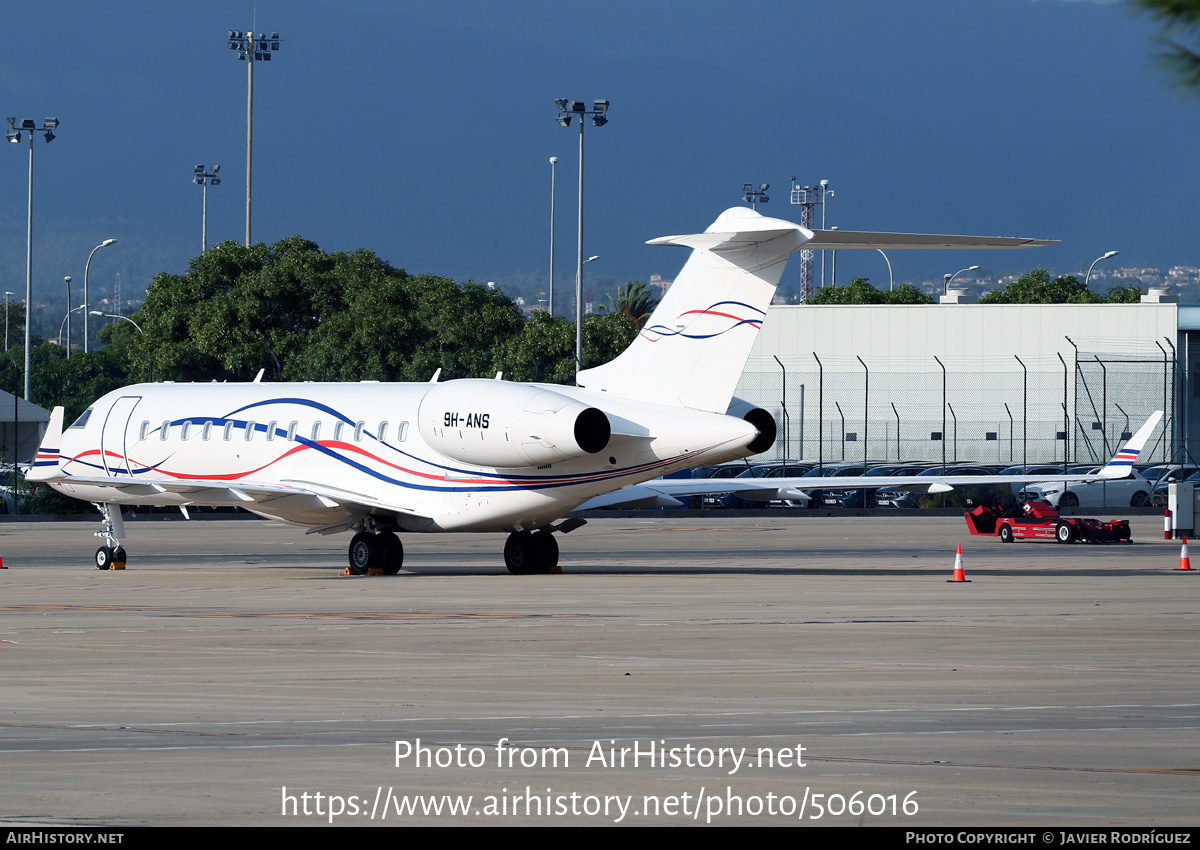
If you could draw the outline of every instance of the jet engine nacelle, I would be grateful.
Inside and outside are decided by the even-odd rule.
[[[607,447],[611,434],[610,419],[601,411],[558,393],[538,387],[493,380],[455,380],[431,387],[422,400],[417,416],[419,433],[428,446],[449,459],[486,467],[509,468],[544,465],[600,452]]]
[[[776,421],[771,413],[737,397],[733,397],[727,410],[726,415],[737,417],[753,425],[759,432],[758,436],[747,446],[747,450],[753,454],[761,453],[769,449],[775,442],[777,431]]]

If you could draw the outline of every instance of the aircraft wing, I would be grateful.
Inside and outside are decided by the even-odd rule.
[[[577,511],[606,508],[679,507],[685,503],[681,499],[693,496],[733,493],[749,501],[768,501],[775,500],[808,501],[809,497],[805,493],[792,488],[791,484],[801,479],[659,479],[625,488],[593,498],[576,509]],[[811,490],[811,479],[804,479]]]
[[[420,521],[429,521],[428,517],[414,510],[309,482],[296,481],[279,484],[258,484],[250,483],[231,485],[228,481],[196,479],[186,480],[143,480],[77,476],[71,475],[60,479],[65,484],[102,487],[114,490],[126,496],[151,498],[164,494],[173,494],[185,497],[180,507],[199,506],[217,507],[236,506],[255,513],[288,521],[301,516],[309,517],[316,513],[332,520],[327,524],[310,527],[309,531],[325,534],[344,530],[366,515],[405,517]]]
[[[809,501],[805,490],[887,488],[902,489],[921,494],[949,492],[956,486],[1052,482],[1090,482],[1120,479],[1128,476],[1133,465],[1163,415],[1163,411],[1156,411],[1102,469],[1093,474],[1001,476],[991,475],[889,476],[821,478],[813,477],[768,478],[684,479],[658,479],[597,497],[581,505],[577,511],[608,507],[677,507],[683,505],[679,497],[732,493],[748,501]]]

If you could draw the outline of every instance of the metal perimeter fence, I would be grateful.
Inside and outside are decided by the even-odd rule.
[[[1106,462],[1123,441],[1156,409],[1166,413],[1142,454],[1141,463],[1177,461],[1175,400],[1178,363],[1170,340],[1121,342],[1103,351],[1087,347],[1085,341],[1070,339],[1073,355],[978,358],[935,356],[921,360],[865,360],[861,357],[822,356],[750,357],[735,394],[773,413],[778,426],[777,443],[759,459],[816,463],[963,462],[1016,465]]]

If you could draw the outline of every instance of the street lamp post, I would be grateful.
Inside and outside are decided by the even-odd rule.
[[[64,276],[67,291],[68,312],[66,322],[66,339],[67,359],[70,360],[70,343],[71,339],[70,316],[71,288],[70,286],[72,278],[70,275]],[[60,329],[60,337],[61,335],[61,327]]]
[[[238,51],[238,59],[247,61],[248,71],[246,188],[246,224],[245,243],[248,248],[251,244],[251,198],[252,176],[252,119],[253,97],[253,69],[256,61],[270,61],[272,51],[279,51],[282,40],[277,32],[272,32],[268,39],[262,32],[256,37],[253,33],[229,30],[227,42],[229,49]]]
[[[41,128],[37,128],[33,119],[23,119],[18,129],[16,117],[7,117],[11,129],[5,135],[10,143],[19,144],[22,140],[22,133],[27,133],[29,138],[28,190],[27,215],[27,281],[26,296],[24,376],[24,398],[29,401],[31,393],[31,324],[30,307],[32,300],[32,214],[33,192],[33,141],[35,133],[40,132],[44,134],[44,139],[47,144],[55,138],[53,131],[59,126],[59,119],[52,117],[46,117]]]
[[[599,255],[593,255],[584,260],[584,265],[597,260],[600,259]]]
[[[16,294],[9,291],[5,291],[5,351],[7,352],[9,348],[9,306],[8,297]]]
[[[1087,287],[1092,271],[1097,263],[1103,260],[1109,259],[1119,254],[1119,251],[1110,251],[1093,261],[1089,269],[1085,278],[1085,290]]]
[[[86,309],[87,304],[82,304],[77,307],[69,308],[65,316],[63,321],[60,325],[59,341],[62,342],[64,331],[64,326],[68,329],[67,332],[69,338],[69,323],[71,313]],[[69,345],[69,339],[68,340],[68,347]]]
[[[549,315],[554,316],[554,305],[555,271],[554,267],[555,255],[555,174],[558,158],[552,155],[549,159],[552,174],[551,187],[550,243],[550,266],[549,289]]]
[[[561,127],[569,127],[573,116],[578,118],[579,132],[578,189],[577,269],[576,282],[576,355],[577,374],[582,368],[582,282],[584,258],[583,253],[583,241],[584,223],[583,210],[584,188],[584,117],[590,115],[594,127],[604,126],[608,120],[606,114],[610,105],[608,100],[594,100],[592,109],[588,110],[584,102],[556,98],[555,103],[559,110],[556,120]]]
[[[98,310],[90,311],[90,315],[101,317],[105,317],[124,320],[132,324],[139,332],[144,334],[143,329],[133,320],[125,316],[116,314],[108,314]]]
[[[826,228],[826,213],[827,199],[835,196],[835,192],[829,188],[829,179],[823,179],[819,182],[822,213],[822,222],[821,226],[823,230]],[[825,250],[822,251],[821,285],[825,286]]]
[[[207,189],[209,184],[216,186],[220,185],[220,178],[216,176],[220,169],[220,165],[214,165],[212,172],[208,172],[203,164],[197,164],[193,170],[193,182],[202,186],[203,193],[202,210],[202,254],[207,250],[206,224],[207,220]]]
[[[884,258],[889,270],[889,292],[894,291],[894,277],[892,267],[890,263],[890,260],[886,254],[882,249],[876,249]]]
[[[90,264],[95,253],[101,248],[110,246],[118,241],[114,238],[104,240],[90,252],[85,268],[85,278],[84,283],[85,287],[84,300],[85,306],[90,306],[90,301],[88,284]],[[87,315],[85,312],[84,321],[84,353],[89,353],[89,325]]]
[[[949,290],[950,284],[956,276],[964,272],[977,270],[980,267],[977,265],[973,265],[969,267],[964,268],[952,274],[944,274],[945,286],[944,295],[949,295]]]

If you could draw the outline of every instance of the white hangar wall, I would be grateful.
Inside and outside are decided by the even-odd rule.
[[[818,461],[969,461],[994,463],[1101,462],[1156,408],[1169,411],[1142,459],[1170,459],[1184,447],[1186,351],[1187,335],[1179,329],[1179,305],[1171,303],[1056,305],[773,306],[768,312],[736,393],[775,413],[780,436],[768,459]]]

